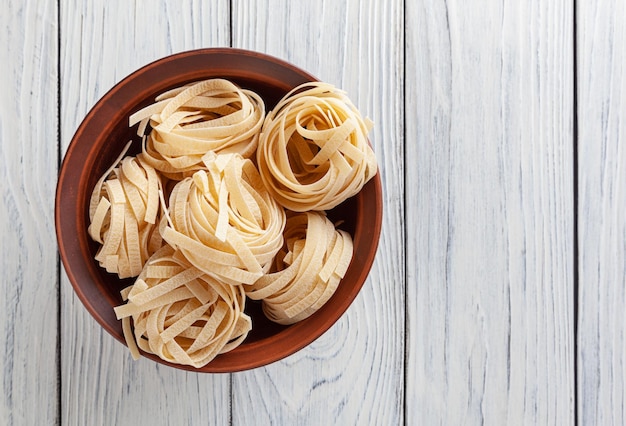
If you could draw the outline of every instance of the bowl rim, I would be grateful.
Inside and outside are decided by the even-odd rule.
[[[88,148],[80,146],[83,134],[100,110],[104,107],[119,93],[141,78],[145,73],[187,60],[224,58],[235,59],[234,65],[242,59],[267,62],[270,66],[284,67],[310,81],[320,81],[307,72],[284,60],[259,52],[236,48],[221,47],[189,50],[166,56],[148,63],[122,79],[106,92],[90,109],[74,133],[65,153],[59,171],[55,196],[55,228],[59,252],[65,271],[74,291],[84,306],[97,323],[117,340],[126,345],[120,326],[114,327],[103,318],[94,302],[86,292],[84,286],[79,283],[75,264],[70,259],[80,254],[84,243],[75,232],[86,232],[76,227],[76,217],[80,214],[75,211],[71,215],[64,214],[68,209],[64,207],[66,194],[70,194],[69,203],[78,197],[76,185],[68,175],[68,166],[74,158],[89,154],[95,144],[91,144]],[[265,366],[285,358],[307,346],[317,339],[341,318],[362,288],[373,264],[380,238],[383,211],[381,174],[379,169],[377,173],[366,185],[373,185],[374,197],[374,205],[360,206],[362,208],[374,209],[374,220],[368,232],[372,241],[371,248],[364,256],[362,269],[358,273],[357,281],[346,298],[341,300],[328,315],[324,315],[330,304],[325,305],[312,316],[319,317],[315,327],[306,327],[307,321],[302,321],[286,328],[271,337],[243,344],[232,351],[218,356],[202,368],[170,363],[153,354],[141,351],[141,355],[159,363],[183,370],[212,373],[230,373]],[[272,350],[267,357],[269,343],[278,338],[291,340],[297,343],[275,347],[281,350]],[[180,78],[181,74],[187,75],[186,71],[178,70],[177,74],[170,70],[172,79]],[[98,266],[93,264],[83,266],[82,272]],[[364,204],[363,197],[358,197],[356,202]],[[314,330],[303,335],[299,334],[309,329]],[[356,238],[354,242],[355,248],[357,244]]]

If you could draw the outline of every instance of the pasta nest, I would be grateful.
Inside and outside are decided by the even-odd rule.
[[[377,162],[367,137],[373,123],[361,115],[343,91],[323,82],[306,83],[290,91],[266,117],[262,97],[223,79],[209,79],[171,90],[156,97],[154,103],[133,114],[128,120],[142,138],[141,154],[125,157],[131,142],[94,186],[89,207],[89,236],[100,245],[95,257],[100,266],[122,278],[137,277],[134,284],[122,290],[123,304],[114,308],[133,358],[139,358],[141,349],[169,362],[201,368],[221,353],[228,352],[242,343],[252,328],[251,318],[244,313],[246,296],[261,302],[265,316],[278,324],[291,324],[312,316],[333,296],[348,268],[354,252],[351,234],[336,228],[325,213],[357,193],[377,172]]]
[[[239,154],[216,155],[210,151],[203,159],[207,170],[201,170],[176,184],[170,196],[168,211],[168,224],[162,232],[164,240],[182,252],[192,265],[213,277],[233,285],[251,284],[269,270],[272,260],[283,244],[282,234],[286,221],[285,211],[267,192],[256,169],[251,160],[242,158]]]
[[[273,197],[286,208],[298,212],[314,210],[329,210],[360,191],[364,184],[377,173],[376,158],[368,142],[367,135],[372,126],[372,122],[363,118],[344,92],[327,83],[315,82],[304,84],[288,93],[266,117],[262,129],[257,152],[257,162],[262,179]]]
[[[337,230],[325,213],[312,211],[312,212],[290,214],[284,232],[285,246],[276,256],[274,272],[263,276],[251,286],[245,286],[248,298],[262,300],[263,312],[268,319],[281,324],[291,324],[302,320],[310,316],[325,304],[335,292],[340,281],[344,277],[353,255],[353,243],[350,234],[342,230]]]
[[[222,79],[209,79],[168,91],[155,98],[156,102],[133,114],[129,120],[131,126],[139,122],[138,133],[142,137],[150,124],[151,130],[143,142],[143,153],[148,163],[170,179],[180,180],[203,168],[202,156],[209,151],[220,153],[237,153],[246,158],[252,156],[257,148],[259,134],[265,115],[265,107],[262,98],[255,92],[240,88],[228,80]]]
[[[95,186],[90,200],[88,232],[92,239],[101,244],[94,258],[110,273],[116,273],[121,278],[135,277],[139,274],[148,258],[163,245],[162,238],[155,224],[159,216],[159,197],[158,192],[161,187],[161,182],[157,173],[145,160],[142,155],[136,157],[128,156],[115,162],[113,167],[106,171]]]
[[[122,320],[123,331],[133,358],[138,359],[140,355],[139,348],[149,353],[155,354],[165,361],[201,368],[218,355],[232,350],[242,343],[251,329],[251,318],[245,314],[245,294],[241,286],[232,286],[215,280],[189,264],[186,259],[167,244],[151,257],[134,284],[123,291],[122,296],[127,303],[114,308],[117,318]],[[130,330],[132,317],[134,330]]]

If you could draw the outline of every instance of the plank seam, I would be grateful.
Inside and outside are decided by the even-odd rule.
[[[577,25],[577,10],[578,0],[573,0],[572,26],[573,30],[573,40],[572,44],[573,52],[573,100],[572,104],[573,112],[573,145],[572,149],[573,175],[573,340],[574,348],[573,352],[574,408],[574,424],[579,425],[579,420],[578,413],[579,409],[578,368],[578,325],[579,317],[578,313],[579,297],[579,269],[578,214],[578,199],[579,195],[578,178],[578,136],[579,132],[578,125],[578,71],[577,38],[578,34]]]
[[[404,261],[404,349],[403,370],[402,421],[405,426],[407,425],[407,393],[408,373],[407,368],[409,357],[409,345],[407,345],[407,337],[409,332],[408,299],[406,296],[408,293],[408,277],[409,275],[406,249],[408,242],[408,230],[406,222],[407,214],[407,191],[406,191],[408,180],[407,173],[406,152],[407,128],[406,123],[407,117],[406,113],[407,107],[406,71],[407,53],[407,32],[406,21],[407,7],[406,0],[403,0],[401,5],[402,13],[403,42],[402,57],[402,103],[403,109],[402,114],[403,118],[402,137],[403,181],[404,190],[403,205],[403,239]]]
[[[229,45],[232,49],[233,45],[233,0],[230,0],[229,3]]]
[[[63,410],[62,403],[62,346],[61,307],[61,285],[62,269],[60,256],[57,249],[56,270],[57,296],[57,326],[56,357],[57,383],[57,425],[63,424],[62,414]],[[57,0],[56,4],[57,41],[57,74],[56,78],[57,88],[57,158],[57,174],[60,172],[62,161],[61,118],[61,0]]]

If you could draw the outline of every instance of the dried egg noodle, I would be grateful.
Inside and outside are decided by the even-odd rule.
[[[251,328],[251,318],[243,312],[245,307],[245,295],[242,286],[234,286],[219,282],[190,265],[184,257],[167,244],[150,258],[135,283],[122,291],[122,298],[128,302],[115,308],[116,317],[122,320],[122,327],[127,344],[134,359],[138,359],[140,355],[139,349],[155,354],[165,361],[201,368],[221,353],[227,352],[242,344]],[[131,328],[130,317],[133,323]]]
[[[241,89],[231,82],[223,79],[209,79],[165,92],[156,98],[156,102],[133,114],[129,120],[130,127],[140,122],[138,132],[142,137],[149,123],[152,129],[143,143],[143,151],[146,161],[168,178],[178,180],[190,176],[196,171],[204,168],[202,157],[208,151],[219,153],[238,153],[246,158],[252,156],[257,148],[259,133],[265,114],[264,102],[259,95],[249,90]]]
[[[95,185],[89,205],[89,235],[101,245],[95,257],[101,266],[123,278],[137,276],[135,283],[121,292],[125,304],[114,308],[133,358],[138,359],[141,349],[169,362],[202,368],[219,354],[230,351],[244,341],[252,327],[251,318],[244,313],[246,297],[262,301],[264,315],[278,324],[292,324],[311,316],[333,296],[353,257],[352,236],[336,228],[324,213],[357,193],[377,172],[376,159],[366,137],[373,124],[362,116],[342,91],[322,82],[306,83],[290,91],[266,117],[264,104],[259,95],[223,79],[212,79],[186,85],[158,95],[154,103],[128,117],[130,126],[138,124],[138,134],[143,137],[141,155],[125,156],[131,142]]]
[[[281,250],[276,257],[275,265],[276,272],[264,275],[251,286],[244,286],[247,296],[256,300],[263,299],[263,311],[270,320],[282,324],[291,324],[307,318],[324,305],[335,292],[348,267],[353,255],[353,244],[350,235],[345,231],[337,230],[323,212],[295,213],[288,218],[284,234],[286,249]]]
[[[257,163],[263,181],[274,198],[286,208],[294,211],[325,210],[331,209],[360,191],[364,184],[377,173],[376,159],[367,139],[367,134],[373,124],[368,120],[364,120],[356,108],[344,93],[330,84],[314,82],[301,85],[287,94],[267,116],[264,122],[257,152]]]
[[[207,169],[198,171],[191,177],[178,182],[170,195],[167,217],[169,223],[162,232],[164,240],[182,252],[192,265],[214,278],[233,285],[251,284],[268,271],[275,255],[283,244],[282,234],[286,220],[285,211],[271,197],[264,187],[256,169],[251,161],[243,158],[238,154],[215,154],[210,152],[203,158]]]
[[[107,170],[97,183],[92,193],[89,216],[90,220],[88,231],[92,239],[101,245],[95,257],[99,264],[111,273],[117,273],[120,278],[125,278],[138,276],[148,258],[162,246],[162,239],[155,224],[159,214],[159,199],[158,192],[161,185],[160,179],[155,170],[140,155],[136,157],[127,156],[116,161],[111,169]]]

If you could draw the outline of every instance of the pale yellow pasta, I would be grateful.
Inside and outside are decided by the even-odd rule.
[[[264,102],[258,94],[249,90],[241,89],[231,82],[223,79],[211,79],[191,84],[162,94],[156,98],[156,103],[148,106],[132,115],[129,120],[130,126],[139,123],[138,131],[142,137],[149,124],[152,129],[144,140],[143,151],[146,161],[167,177],[177,180],[190,176],[196,171],[204,168],[202,157],[209,151],[220,153],[237,153],[245,157],[252,157],[257,147],[259,134],[265,115]]]
[[[286,217],[283,208],[272,199],[264,187],[253,163],[237,154],[223,154],[219,155],[209,152],[204,159],[206,170],[197,171],[194,175],[179,182],[171,192],[167,214],[168,224],[162,232],[164,240],[181,252],[193,265],[215,279],[234,285],[251,284],[268,271],[274,256],[283,244],[282,232],[285,225]]]
[[[162,244],[162,238],[157,229],[156,223],[159,213],[159,189],[161,185],[160,178],[152,167],[146,163],[140,153],[137,157],[126,156],[116,161],[111,169],[107,170],[97,183],[92,193],[90,205],[90,223],[88,231],[93,240],[101,244],[95,258],[108,272],[117,274],[121,278],[138,276],[147,260]]]
[[[251,286],[244,286],[247,296],[256,300],[263,300],[263,311],[270,320],[282,324],[291,324],[307,318],[324,305],[335,292],[341,279],[346,272],[352,257],[353,249],[352,239],[347,232],[336,229],[324,212],[312,212],[293,214],[288,218],[284,234],[285,248],[278,253],[275,263],[274,272],[263,276]]]
[[[357,193],[377,172],[376,159],[366,137],[373,123],[363,118],[345,94],[327,83],[306,83],[289,92],[266,117],[261,96],[223,79],[209,79],[173,89],[157,96],[154,103],[128,117],[130,126],[138,125],[138,134],[143,137],[142,152],[135,157],[125,155],[131,142],[95,185],[89,205],[89,236],[100,245],[95,258],[100,266],[122,278],[137,277],[133,285],[120,292],[125,303],[114,308],[133,359],[138,359],[141,351],[151,353],[168,362],[202,368],[218,355],[240,346],[252,328],[251,318],[244,313],[246,297],[262,301],[263,312],[270,320],[280,324],[292,324],[313,315],[334,295],[354,255],[351,235],[335,226],[324,213]]]
[[[165,361],[201,368],[218,355],[232,350],[242,343],[251,329],[251,318],[245,314],[245,295],[242,286],[234,286],[217,281],[188,263],[182,254],[167,244],[155,253],[149,260],[133,286],[122,291],[122,296],[126,303],[115,308],[116,317],[122,321],[124,335],[133,358],[137,359],[140,355],[139,349],[158,356]],[[173,273],[170,277],[163,277],[164,270]]]
[[[360,191],[364,184],[377,173],[376,158],[368,142],[367,135],[372,125],[370,121],[362,118],[359,112],[346,95],[330,84],[315,82],[301,85],[285,96],[267,116],[264,122],[257,152],[257,163],[263,181],[274,198],[287,209],[300,212],[312,210],[329,210]]]

